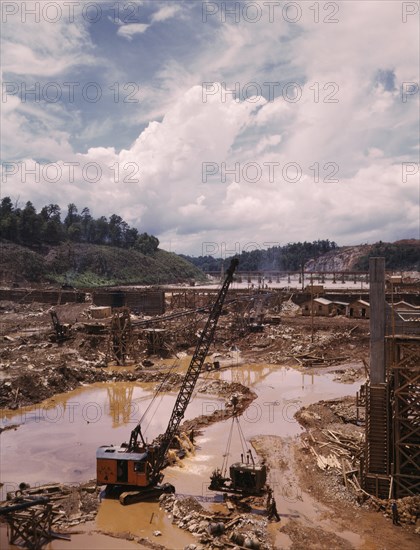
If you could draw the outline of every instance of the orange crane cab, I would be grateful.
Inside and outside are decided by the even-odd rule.
[[[129,443],[118,446],[102,446],[98,448],[96,453],[97,469],[97,485],[107,485],[107,490],[128,491],[120,494],[120,503],[127,504],[160,495],[164,492],[174,492],[175,488],[169,484],[158,485],[163,481],[162,469],[165,467],[166,455],[182,420],[211,345],[226,295],[233,278],[234,272],[238,263],[238,259],[233,259],[227,272],[225,280],[219,292],[211,310],[205,326],[201,334],[186,374],[184,378],[173,409],[166,431],[150,445],[146,444],[141,431],[140,422],[132,432]],[[137,442],[140,436],[141,443]]]
[[[96,459],[97,457],[97,481],[98,485],[105,485],[114,484],[141,487],[147,487],[149,484],[149,478],[151,469],[149,459],[149,455],[148,451],[139,453],[127,452],[127,447],[103,446],[97,450]]]

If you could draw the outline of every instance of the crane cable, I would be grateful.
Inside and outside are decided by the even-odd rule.
[[[176,360],[166,374],[157,388],[149,404],[142,415],[139,421],[141,425],[145,417],[151,408],[159,394],[162,392],[161,399],[162,402],[163,394],[162,389],[168,380],[174,369],[178,366]],[[156,413],[160,403],[151,417],[144,431],[146,433],[151,421]]]
[[[159,393],[161,393],[160,400],[154,412],[151,416],[149,421],[143,431],[144,436],[150,426],[150,425],[162,402],[164,395],[162,389],[168,380],[174,369],[178,366],[176,360],[165,376],[156,390],[149,404],[145,410],[138,423],[141,424],[158,397]],[[209,376],[211,371],[205,372],[205,374],[201,380],[205,381],[209,380]],[[237,299],[232,299],[234,300],[228,301],[226,305],[230,305],[238,301]],[[203,315],[200,319],[192,321],[188,326],[191,324],[200,322],[204,317]],[[196,388],[191,398],[195,398],[198,392],[198,388]],[[241,430],[238,422],[239,433],[241,434]],[[241,440],[242,448],[244,451],[244,446]],[[231,430],[231,432],[233,428],[233,424]]]
[[[248,453],[248,446],[244,435],[240,425],[239,419],[236,412],[232,418],[232,421],[229,433],[228,438],[227,444],[225,452],[223,456],[222,469],[221,467],[222,476],[225,477],[226,475],[228,464],[228,458],[230,454],[230,448],[232,443],[233,429],[235,422],[237,426],[241,445],[243,454],[245,457]]]

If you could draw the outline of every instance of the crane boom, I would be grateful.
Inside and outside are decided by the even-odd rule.
[[[233,279],[234,272],[239,262],[236,258],[231,261],[229,269],[227,270],[224,282],[214,303],[204,328],[201,334],[186,374],[176,400],[167,428],[160,445],[159,454],[153,470],[153,476],[157,480],[164,463],[166,454],[183,418],[211,344],[213,340],[218,320],[220,316],[229,287]]]
[[[174,491],[174,487],[169,484],[159,485],[163,479],[162,470],[165,464],[166,455],[182,420],[193,393],[199,375],[213,340],[218,320],[222,311],[223,305],[236,268],[239,260],[233,259],[229,268],[226,273],[226,277],[214,303],[195,349],[194,353],[180,389],[165,433],[149,446],[143,437],[140,422],[133,430],[128,444],[124,443],[117,447],[110,445],[105,445],[98,448],[96,453],[97,463],[97,485],[106,484],[108,489],[130,489],[120,495],[120,503],[128,504],[159,495],[163,492]]]

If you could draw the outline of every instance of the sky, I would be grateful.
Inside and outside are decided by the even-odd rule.
[[[94,218],[115,213],[142,232],[157,235],[161,248],[182,254],[222,256],[305,240],[330,239],[343,246],[420,237],[419,112],[419,2],[354,0],[342,1],[177,1],[2,1],[1,197],[8,196],[21,208],[30,200],[38,210],[47,204],[60,204],[63,219],[70,203],[89,208]]]

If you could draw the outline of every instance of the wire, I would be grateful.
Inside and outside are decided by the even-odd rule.
[[[157,397],[161,392],[161,397],[160,401],[157,406],[147,425],[143,431],[143,434],[145,434],[161,403],[164,395],[162,389],[167,382],[174,369],[178,366],[176,360],[168,371],[167,371],[166,375],[162,380],[160,384],[157,388],[149,404],[145,410],[139,421],[139,425],[143,422],[145,417],[154,404]]]
[[[228,457],[230,454],[230,450],[232,438],[234,422],[234,418],[233,416],[230,429],[226,448],[225,452],[223,456],[222,469],[221,468],[223,478],[226,474],[228,462]]]

